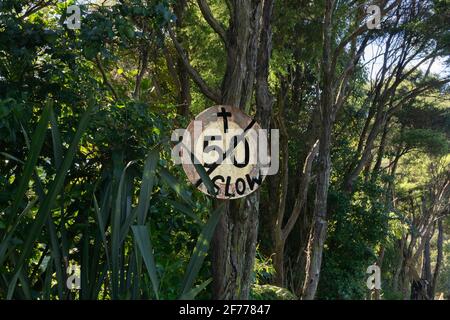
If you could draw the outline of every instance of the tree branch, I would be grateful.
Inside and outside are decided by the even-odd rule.
[[[211,27],[220,37],[226,46],[228,45],[228,42],[225,29],[217,19],[215,19],[206,1],[207,0],[197,0],[198,5],[201,11],[203,16],[208,23]]]
[[[282,235],[283,241],[286,241],[295,224],[306,201],[309,183],[311,179],[311,173],[313,161],[319,149],[319,140],[316,140],[314,144],[309,151],[304,163],[302,175],[300,185],[299,191],[291,214],[286,224],[282,230]]]
[[[139,66],[139,71],[137,75],[136,76],[135,86],[133,94],[134,99],[138,100],[140,98],[141,92],[141,87],[142,81],[144,76],[147,71],[148,63],[149,49],[145,44],[141,50],[141,53],[140,51]]]
[[[118,97],[116,92],[112,85],[108,79],[105,71],[101,62],[101,61],[97,55],[95,58],[96,64],[101,73],[103,80],[103,81],[111,91],[113,95],[115,100],[118,100]]]
[[[56,3],[52,0],[48,1],[41,0],[33,6],[32,6],[26,10],[26,11],[20,18],[24,19],[33,14],[46,7],[50,5],[54,5]]]
[[[169,34],[180,57],[183,64],[191,77],[205,96],[212,100],[216,103],[221,103],[221,96],[219,91],[208,86],[197,70],[194,69],[190,63],[181,45],[176,38],[172,30],[169,25],[168,30]]]
[[[421,94],[425,92],[446,84],[450,82],[450,78],[445,78],[443,79],[433,79],[424,83],[420,86],[419,86],[412,90],[410,90],[408,94],[404,95],[399,99],[395,100],[396,104],[387,111],[388,116],[390,116],[407,103],[411,102],[414,99]]]
[[[332,64],[333,67],[336,66],[337,61],[339,57],[339,56],[344,49],[346,45],[368,30],[367,24],[365,23],[357,28],[343,39],[338,45],[335,49],[333,53]],[[381,14],[383,15],[389,12],[397,5],[402,1],[398,0],[385,9],[381,9]],[[380,6],[382,2],[386,3],[388,1],[377,1],[373,4]]]

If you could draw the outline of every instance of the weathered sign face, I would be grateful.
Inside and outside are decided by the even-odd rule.
[[[217,198],[226,199],[233,199],[245,196],[256,190],[261,184],[265,176],[262,175],[258,161],[258,133],[261,128],[257,123],[238,108],[220,105],[209,108],[198,115],[189,125],[187,130],[191,137],[190,150],[182,150],[183,153],[191,152],[189,157],[198,161],[205,169],[214,185]],[[209,194],[206,187],[193,164],[183,160],[183,168],[191,182],[204,193]]]

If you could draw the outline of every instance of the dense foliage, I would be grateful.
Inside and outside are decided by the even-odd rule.
[[[450,93],[449,89],[450,3],[446,0],[373,1],[383,7],[381,29],[367,29],[366,1],[300,0],[229,1],[211,0],[184,1],[158,0],[58,1],[0,0],[0,299],[167,299],[192,298],[311,299],[367,299],[379,295],[385,299],[432,299],[436,296],[450,297],[450,173]],[[222,202],[206,196],[189,183],[181,167],[174,164],[171,157],[171,131],[185,127],[197,113],[215,104],[234,104],[259,121],[264,128],[280,129],[280,167],[247,202]],[[375,262],[382,270],[382,292],[370,292],[366,285],[366,268]],[[81,7],[81,29],[67,28],[68,7],[74,3]],[[71,290],[66,284],[73,280],[73,267],[80,266],[80,290]],[[225,224],[230,247],[221,250],[217,244]],[[247,224],[232,219],[239,210],[249,211]],[[222,255],[227,257],[223,271],[217,267]],[[235,249],[242,261],[229,261]],[[249,208],[247,203],[256,203],[256,209]]]

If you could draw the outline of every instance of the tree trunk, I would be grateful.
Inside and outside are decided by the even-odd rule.
[[[178,56],[177,61],[177,73],[179,85],[179,97],[178,114],[182,116],[188,116],[191,102],[191,98],[190,83],[189,74],[186,67],[183,63],[182,58]],[[184,15],[187,4],[187,0],[183,0],[179,1],[176,1],[174,7],[175,13],[177,17],[176,23],[177,31],[183,27],[184,23]],[[177,32],[177,37],[182,45],[183,44],[181,32]],[[185,54],[188,55],[188,53]]]
[[[443,251],[444,233],[442,219],[439,219],[437,223],[438,223],[438,228],[437,249],[437,254],[436,263],[433,275],[432,282],[430,286],[429,295],[430,299],[434,299],[436,292],[437,282],[442,264],[443,256]]]
[[[322,30],[323,46],[321,69],[321,93],[320,108],[321,130],[319,137],[319,161],[317,176],[316,195],[313,214],[314,220],[308,243],[307,266],[302,297],[304,299],[313,299],[316,293],[319,280],[323,249],[327,233],[327,201],[331,167],[331,158],[330,154],[332,129],[338,110],[343,106],[349,95],[349,82],[369,40],[367,33],[360,42],[358,36],[364,34],[365,28],[360,26],[361,10],[356,10],[349,35],[336,45],[333,32],[333,15],[339,2],[332,0],[326,0],[324,19]],[[345,65],[343,72],[339,70],[338,65],[345,47],[349,47],[350,56]]]
[[[279,175],[279,183],[277,187],[278,191],[276,199],[278,203],[276,214],[275,213],[272,226],[273,232],[274,245],[273,256],[273,262],[275,270],[275,278],[274,284],[280,287],[284,287],[284,253],[285,241],[283,231],[283,223],[288,189],[289,169],[288,158],[289,160],[288,141],[288,135],[284,124],[283,115],[284,111],[281,102],[278,112],[281,114],[277,117],[278,127],[280,131],[280,149],[281,163]]]
[[[331,166],[330,152],[331,140],[331,119],[326,113],[322,120],[323,127],[319,147],[319,169],[317,181],[315,205],[314,206],[314,221],[308,244],[307,255],[307,267],[303,290],[302,299],[309,300],[314,299],[318,285],[322,260],[323,249],[327,231],[327,200]]]
[[[271,110],[271,104],[267,81],[271,40],[270,21],[273,5],[273,0],[228,0],[227,4],[230,12],[230,20],[228,30],[215,18],[205,0],[197,0],[202,15],[214,31],[218,34],[224,45],[227,57],[227,66],[220,91],[210,87],[190,63],[182,46],[177,40],[172,30],[167,29],[184,66],[192,79],[204,95],[216,103],[233,106],[248,111],[254,90],[255,78],[256,82],[257,119],[263,128],[268,128]],[[215,231],[211,247],[212,253],[213,294],[214,299],[246,299],[249,295],[256,247],[259,207],[259,192],[255,191],[244,199],[232,201],[225,201],[225,211],[221,218]]]
[[[275,233],[274,240],[275,238],[274,265],[276,272],[276,284],[279,286],[284,286],[285,282],[284,271],[284,259],[280,259],[284,256],[284,251],[286,242],[298,219],[306,201],[311,177],[312,164],[319,147],[318,140],[311,147],[308,143],[308,153],[304,161],[304,165],[301,175],[299,189],[297,193],[293,209],[284,227],[282,225],[285,209],[285,205],[280,206],[277,221],[274,225]],[[287,172],[282,175],[285,180],[283,183],[281,191],[285,193],[280,196],[285,203],[286,198],[287,188]],[[305,219],[303,224],[311,228],[311,223]],[[287,170],[287,159],[283,159],[286,163],[282,168],[286,167],[286,172]],[[307,243],[308,239],[307,237],[305,242],[300,241],[300,248],[302,243]]]
[[[427,297],[426,296],[427,300],[431,298],[429,294],[431,290],[430,289],[432,282],[431,261],[431,246],[430,244],[432,236],[431,236],[424,241],[426,241],[424,247],[423,254],[422,273],[421,277],[426,283],[426,287],[425,289]]]
[[[402,239],[398,240],[398,244],[397,246],[398,248],[396,256],[398,256],[398,260],[397,265],[395,269],[395,273],[394,273],[392,285],[394,290],[395,291],[399,292],[400,290],[400,284],[401,280],[400,278],[401,276],[404,263],[404,250],[406,239],[404,236]]]
[[[372,171],[372,181],[375,181],[379,174],[380,173],[382,161],[385,153],[385,150],[387,142],[387,136],[389,129],[389,120],[385,123],[384,127],[383,132],[377,154],[377,158],[374,167]]]
[[[285,282],[284,261],[284,255],[285,243],[282,238],[280,233],[279,232],[279,237],[276,238],[276,242],[274,250],[273,261],[273,263],[275,271],[275,276],[274,283],[276,286],[283,287],[285,286]]]
[[[372,151],[374,144],[379,132],[384,125],[386,121],[386,115],[382,115],[377,117],[370,132],[366,142],[361,156],[356,165],[347,175],[344,180],[344,187],[346,191],[351,192],[353,191],[354,183],[363,169],[370,159],[372,154]]]
[[[222,103],[246,109],[250,102],[256,77],[257,119],[263,128],[268,128],[271,110],[271,101],[267,81],[271,41],[270,21],[273,5],[272,0],[258,1],[254,0],[250,1],[234,0],[231,4],[231,14],[230,27],[227,34],[227,67],[222,86]],[[258,190],[243,199],[231,201],[227,201],[227,210],[220,220],[213,239],[213,295],[215,299],[248,299],[251,286],[251,279],[255,257],[258,225],[259,203],[260,196]]]
[[[330,155],[332,127],[334,120],[334,100],[333,79],[334,77],[331,63],[332,57],[331,51],[332,41],[332,14],[335,1],[327,0],[326,7],[323,30],[323,39],[322,74],[323,84],[320,108],[321,130],[320,136],[317,181],[316,192],[313,216],[314,220],[308,243],[306,271],[302,295],[302,299],[311,300],[315,297],[319,281],[324,244],[327,232],[327,201],[331,167],[331,159]]]

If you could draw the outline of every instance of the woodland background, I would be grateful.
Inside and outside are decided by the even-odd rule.
[[[449,166],[450,108],[449,65],[450,43],[450,2],[446,0],[319,0],[153,0],[79,1],[82,13],[80,30],[69,30],[64,24],[67,7],[75,1],[38,0],[0,0],[0,299],[359,299],[417,299],[450,298],[450,173]],[[217,103],[241,107],[265,128],[281,129],[279,174],[268,177],[260,189],[243,200],[215,202],[188,183],[181,166],[174,166],[170,157],[172,129],[185,128],[197,113]],[[366,286],[366,268],[375,262],[382,270],[382,291],[370,293]],[[381,8],[381,29],[368,29],[366,8],[373,3]],[[66,285],[72,266],[80,266],[81,290],[69,290]]]

